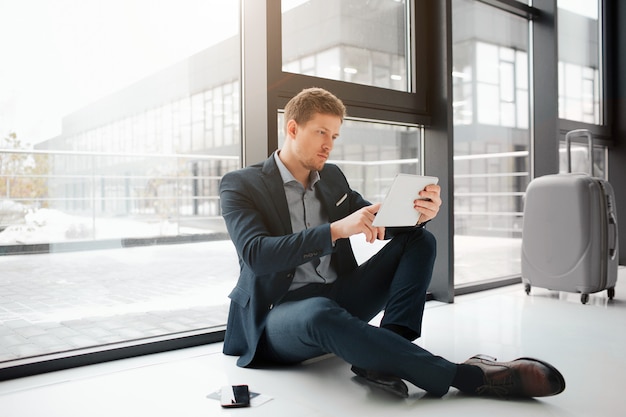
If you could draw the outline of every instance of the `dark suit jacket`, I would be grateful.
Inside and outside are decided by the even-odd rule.
[[[236,286],[229,296],[231,300],[223,351],[229,355],[239,355],[238,366],[248,366],[252,362],[270,310],[287,292],[293,279],[296,266],[312,261],[312,258],[332,254],[331,262],[340,276],[357,267],[349,239],[340,239],[332,246],[329,223],[296,233],[292,232],[289,211],[280,173],[273,155],[263,162],[226,174],[220,183],[220,193],[222,212],[228,231],[237,251],[240,265],[240,275]],[[316,186],[316,192],[326,211],[330,222],[336,221],[369,204],[360,194],[350,188],[344,175],[336,165],[326,164],[320,175],[321,179]]]

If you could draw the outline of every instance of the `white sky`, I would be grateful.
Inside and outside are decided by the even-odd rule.
[[[61,117],[99,98],[119,90],[148,75],[152,74],[237,33],[239,0],[0,0],[0,138],[15,130],[23,143],[33,144],[59,134]]]
[[[13,130],[24,143],[34,144],[60,134],[62,117],[102,97],[119,90],[140,79],[156,72],[237,33],[238,29],[238,0],[0,0],[0,139]],[[597,0],[558,0],[559,7],[597,19]],[[306,0],[284,0],[283,8],[288,9],[306,2]]]
[[[559,8],[565,9],[571,12],[576,13],[589,18],[598,19],[598,10],[599,12],[598,0],[557,0],[557,4]]]

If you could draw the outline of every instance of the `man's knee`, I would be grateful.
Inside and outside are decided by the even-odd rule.
[[[435,236],[431,232],[424,228],[419,228],[421,229],[417,229],[411,233],[409,244],[415,247],[416,251],[423,255],[430,255],[434,258],[436,255],[437,244]]]

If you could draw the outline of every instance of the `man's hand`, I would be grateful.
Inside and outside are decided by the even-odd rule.
[[[414,200],[414,208],[422,214],[419,219],[419,223],[423,223],[434,218],[438,214],[442,201],[440,195],[441,189],[439,185],[432,184],[425,187],[425,189],[419,192],[419,196],[429,200],[418,199]]]
[[[384,239],[385,233],[385,227],[372,227],[372,223],[380,207],[381,203],[377,203],[363,208],[340,220],[334,222],[330,224],[331,236],[333,242],[341,238],[349,238],[350,236],[363,233],[368,243],[372,243],[378,239]]]

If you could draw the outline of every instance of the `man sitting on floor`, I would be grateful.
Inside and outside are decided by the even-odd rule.
[[[352,370],[376,386],[403,396],[409,395],[404,379],[434,395],[443,396],[452,386],[468,394],[534,397],[556,395],[564,390],[565,382],[559,371],[546,362],[526,357],[502,364],[486,356],[476,356],[459,365],[433,354],[411,342],[420,336],[423,312],[436,254],[436,241],[423,225],[437,215],[441,202],[439,185],[430,185],[418,193],[423,199],[414,200],[414,208],[421,213],[420,222],[412,228],[373,227],[372,223],[381,204],[371,204],[349,186],[338,166],[326,163],[345,117],[345,106],[336,96],[319,87],[304,90],[290,100],[285,109],[285,143],[264,162],[225,175],[220,186],[222,213],[239,257],[241,277],[230,295],[231,301],[223,353],[240,356],[238,366],[247,367],[261,361],[291,365],[327,353],[333,353],[352,365]],[[392,238],[381,250],[360,266],[355,261],[349,237],[363,233],[367,241]],[[384,313],[379,328],[368,323],[383,309]]]

